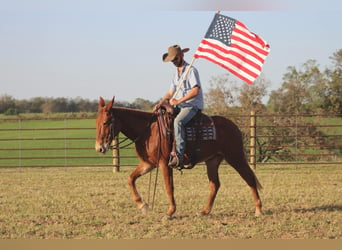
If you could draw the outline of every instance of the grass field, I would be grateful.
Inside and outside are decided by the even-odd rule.
[[[46,120],[18,120],[0,121],[0,167],[29,166],[67,166],[104,165],[108,165],[112,164],[111,154],[103,155],[98,154],[94,149],[95,139],[95,118],[87,119],[67,119],[52,117],[56,119]],[[134,155],[134,150],[121,150],[122,159],[121,160],[122,164],[137,164],[137,158],[123,158],[128,155]]]
[[[154,210],[144,215],[137,209],[131,198],[126,179],[133,168],[123,167],[121,172],[113,174],[110,167],[62,168],[0,168],[0,239],[7,239],[132,239],[298,239],[342,239],[342,165],[315,165],[313,166],[270,166],[258,168],[257,174],[264,188],[261,197],[263,201],[264,215],[258,218],[254,217],[254,207],[249,189],[235,171],[225,165],[220,167],[221,186],[211,215],[203,217],[195,216],[196,212],[202,209],[206,201],[208,193],[208,183],[204,167],[200,166],[183,174],[175,172],[175,193],[178,209],[173,220],[165,221],[161,219],[168,208],[168,204],[160,172],[159,175]],[[138,188],[144,199],[148,199],[149,174],[138,180]]]

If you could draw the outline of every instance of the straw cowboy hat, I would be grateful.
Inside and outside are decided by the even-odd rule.
[[[165,53],[163,56],[163,60],[164,62],[168,62],[174,60],[176,56],[181,54],[182,53],[188,52],[190,50],[189,48],[181,49],[182,48],[178,45],[173,45],[168,48],[168,53]]]

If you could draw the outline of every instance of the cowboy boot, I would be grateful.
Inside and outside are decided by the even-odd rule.
[[[184,168],[183,159],[179,159],[181,158],[176,155],[173,156],[172,155],[168,164],[169,167],[175,168],[179,170],[182,170]]]

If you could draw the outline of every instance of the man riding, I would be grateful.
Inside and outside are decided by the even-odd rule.
[[[192,66],[189,70],[187,75],[181,84],[180,88],[176,95],[174,96],[177,90],[179,83],[187,69],[189,65],[184,59],[184,53],[190,50],[188,48],[182,49],[179,45],[175,45],[168,48],[168,52],[164,54],[162,58],[164,62],[171,62],[177,67],[169,89],[156,107],[155,105],[154,111],[158,109],[162,103],[169,101],[169,104],[175,107],[177,115],[174,121],[174,137],[176,144],[176,152],[172,152],[172,157],[169,163],[169,166],[175,168],[180,169],[184,168],[183,158],[185,147],[185,125],[196,115],[198,111],[203,110],[203,96],[202,89],[198,72],[196,68]]]

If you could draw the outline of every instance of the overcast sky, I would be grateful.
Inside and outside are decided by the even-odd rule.
[[[49,97],[81,97],[93,100],[101,96],[108,99],[115,95],[118,100],[131,102],[138,98],[156,101],[165,93],[169,86],[174,69],[172,63],[163,63],[161,58],[169,46],[177,44],[191,49],[184,58],[190,62],[214,15],[216,10],[221,10],[221,14],[229,16],[242,22],[253,32],[265,39],[272,47],[262,71],[263,76],[270,81],[270,91],[281,86],[282,78],[288,66],[299,66],[310,59],[317,60],[322,68],[329,67],[331,62],[329,58],[333,53],[342,48],[342,34],[340,26],[342,22],[342,5],[340,0],[313,1],[305,0],[298,1],[242,0],[238,1],[198,0],[185,1],[179,0],[168,1],[152,0],[139,1],[79,0],[61,0],[57,1],[29,0],[0,0],[0,95],[8,94],[19,100],[38,96]],[[194,65],[199,71],[204,91],[209,88],[209,82],[212,77],[228,73],[226,70],[204,59],[197,59]],[[239,82],[235,76],[230,77]]]

